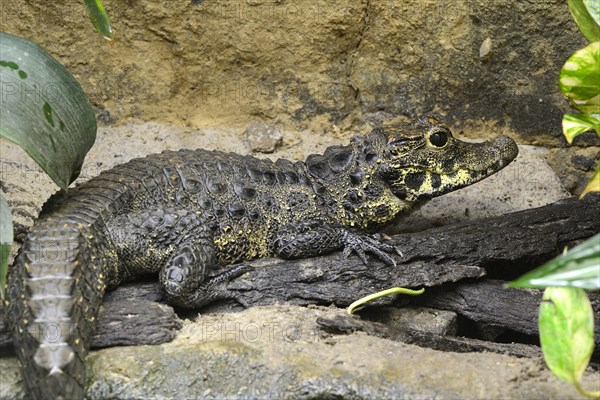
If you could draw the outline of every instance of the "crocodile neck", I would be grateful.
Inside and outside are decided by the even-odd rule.
[[[377,173],[377,161],[380,155],[372,143],[379,138],[356,137],[350,145],[328,147],[323,154],[309,155],[305,161],[307,175],[316,182],[316,194],[331,199],[330,216],[335,222],[348,227],[371,231],[386,225],[395,219],[399,213],[408,211],[411,207],[411,203],[396,197],[389,187]]]

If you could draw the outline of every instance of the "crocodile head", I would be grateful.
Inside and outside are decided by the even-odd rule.
[[[381,148],[377,162],[379,173],[397,197],[411,203],[441,195],[475,183],[495,173],[510,163],[518,155],[518,147],[513,140],[505,136],[481,143],[467,143],[453,137],[450,130],[431,117],[425,117],[410,123],[377,129],[370,134],[378,137]]]

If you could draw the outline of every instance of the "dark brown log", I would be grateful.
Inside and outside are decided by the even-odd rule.
[[[484,280],[480,282],[461,283],[446,285],[442,288],[434,288],[414,301],[420,305],[441,309],[453,311],[471,320],[490,324],[534,336],[538,334],[538,313],[543,291],[534,289],[513,289],[504,287],[504,282],[492,280]],[[600,328],[600,292],[589,292],[588,294],[594,310],[595,326]],[[594,340],[597,348],[600,344],[600,330],[596,328]]]
[[[395,240],[402,244],[403,250],[407,256],[402,262],[409,262],[413,260],[430,260],[445,264],[455,262],[468,265],[505,267],[518,266],[531,268],[537,265],[531,259],[548,259],[562,252],[564,246],[590,237],[600,231],[600,194],[587,195],[584,200],[571,198],[545,206],[473,222],[445,226],[416,233],[396,235]]]
[[[484,273],[483,267],[492,268],[497,278],[513,277],[562,251],[563,246],[587,238],[600,231],[600,197],[589,194],[584,201],[570,199],[546,206],[479,221],[442,227],[422,232],[396,235],[393,239],[406,256],[396,258],[398,265],[394,268],[371,257],[367,267],[355,256],[343,260],[339,253],[310,259],[294,260],[265,259],[252,262],[254,269],[227,284],[226,292],[246,305],[266,305],[284,302],[301,305],[312,304],[333,304],[344,306],[365,295],[395,286],[419,288],[424,286],[431,287],[468,278],[480,278]],[[155,285],[134,284],[119,289],[105,301],[98,328],[108,340],[99,342],[102,346],[127,343],[140,343],[144,336],[155,335],[141,330],[143,326],[157,326],[158,316],[166,310],[150,301],[138,302],[131,311],[131,298],[157,300],[161,297]],[[498,314],[495,308],[482,308],[481,313],[491,314],[488,318],[502,325],[501,319],[515,320],[515,316]],[[122,332],[118,335],[107,334],[115,323]],[[482,297],[482,302],[487,301],[487,294],[481,291],[473,295]],[[391,304],[393,297],[382,299],[378,304]],[[522,329],[532,332],[534,328],[525,322]],[[174,323],[170,319],[165,330],[171,331]],[[136,323],[135,327],[128,332],[124,325]],[[129,342],[125,335],[136,336]],[[126,317],[130,312],[140,317]],[[499,302],[503,298],[498,294]]]
[[[91,346],[97,348],[125,345],[159,344],[173,340],[177,332],[181,328],[182,324],[173,309],[169,306],[153,302],[132,299],[130,300],[110,301],[104,304],[99,316],[99,323],[92,339]]]
[[[108,294],[99,311],[97,328],[91,340],[91,348],[98,348],[123,345],[149,345],[172,341],[182,324],[172,307],[152,301],[139,299],[145,293],[155,297],[157,287],[153,284],[139,284],[135,286],[126,286]],[[0,347],[12,345],[12,337],[4,316],[4,310],[0,308]]]

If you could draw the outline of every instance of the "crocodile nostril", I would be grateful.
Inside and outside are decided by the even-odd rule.
[[[498,149],[503,160],[507,161],[511,161],[517,157],[519,150],[517,145],[514,140],[507,136],[502,136],[497,139],[494,146]]]

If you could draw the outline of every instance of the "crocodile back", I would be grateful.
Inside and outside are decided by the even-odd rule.
[[[135,195],[123,209],[123,213],[167,208],[184,210],[195,213],[202,221],[203,228],[214,241],[219,263],[225,265],[255,258],[273,255],[272,240],[278,227],[288,222],[304,218],[326,217],[330,214],[325,204],[327,198],[322,185],[309,175],[303,162],[293,162],[281,159],[276,161],[229,153],[199,149],[192,150],[168,151],[142,159],[134,160],[115,169],[120,175],[128,175],[142,169],[147,173]]]

